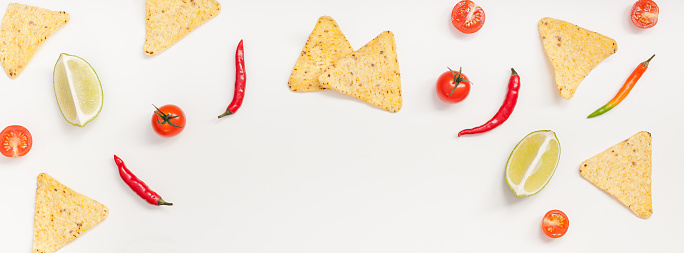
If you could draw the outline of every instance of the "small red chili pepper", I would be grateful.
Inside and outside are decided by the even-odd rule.
[[[120,176],[128,186],[142,198],[146,200],[150,204],[159,206],[160,205],[172,205],[174,204],[165,201],[161,198],[159,194],[150,189],[144,182],[139,179],[127,169],[124,163],[118,156],[114,155],[114,160],[118,167]]]
[[[508,91],[503,104],[493,118],[484,124],[480,126],[474,128],[462,130],[458,134],[459,137],[463,135],[474,134],[486,132],[491,130],[495,128],[500,125],[507,120],[512,113],[516,105],[518,97],[520,86],[520,78],[516,71],[512,67],[511,69],[512,73],[510,77],[508,87]]]
[[[235,57],[236,67],[236,76],[234,94],[232,102],[229,105],[224,113],[218,116],[218,119],[234,113],[239,109],[242,104],[244,97],[246,82],[246,76],[244,58],[243,40],[241,40],[238,45],[236,51]]]
[[[645,61],[640,63],[628,78],[623,85],[616,95],[606,104],[589,115],[588,118],[599,116],[612,109],[625,99],[632,89],[648,67],[650,61],[654,58],[655,54]]]

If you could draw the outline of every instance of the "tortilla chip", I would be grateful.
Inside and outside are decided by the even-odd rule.
[[[15,78],[22,72],[24,68],[29,62],[41,44],[57,29],[68,22],[71,17],[66,12],[60,11],[53,11],[32,6],[15,3],[10,3],[4,16],[0,28],[0,59],[7,75],[11,78]]]
[[[146,0],[146,37],[144,45],[144,53],[150,56],[157,54],[168,48],[194,29],[219,14],[221,8],[219,3],[214,0]]]
[[[651,168],[652,164],[651,155],[652,151],[651,142],[651,136],[649,132],[642,131],[587,160],[580,167],[580,172],[583,177],[598,187],[604,190],[612,195],[629,208],[640,218],[647,218],[651,216],[652,212],[651,187]]]
[[[615,40],[606,36],[600,34],[580,27],[568,22],[547,17],[540,20],[538,26],[544,48],[549,59],[554,67],[556,83],[560,93],[563,98],[568,99],[572,98],[581,81],[602,61],[617,51],[617,44]]]
[[[45,173],[41,173],[38,177],[36,197],[34,224],[34,235],[33,248],[32,252],[37,253],[51,253],[58,250],[74,240],[84,232],[105,219],[109,212],[107,207],[88,197],[76,192],[64,185]]]
[[[360,49],[349,55],[336,61],[322,73],[319,79],[323,87],[330,88],[355,97],[391,112],[396,112],[400,110],[402,105],[400,74],[396,51],[396,47],[393,33],[389,31],[385,31]]]
[[[354,51],[347,39],[338,26],[334,19],[328,16],[323,16],[319,18],[317,23],[310,35],[297,61],[289,79],[288,84],[289,88],[293,91],[299,92],[314,91],[326,89],[320,86],[318,78],[321,73],[336,60],[342,57],[350,54]]]

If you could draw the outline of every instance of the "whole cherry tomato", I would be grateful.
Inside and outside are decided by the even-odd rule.
[[[154,131],[159,135],[165,137],[170,137],[175,136],[182,132],[186,124],[186,116],[179,106],[169,104],[158,108],[155,106],[156,109],[153,116],[151,121]]]
[[[485,21],[485,15],[484,10],[473,2],[469,0],[462,0],[456,4],[452,10],[451,16],[452,24],[460,31],[467,34],[473,33],[478,31],[483,25]]]
[[[32,135],[25,127],[17,125],[12,125],[5,128],[0,134],[0,151],[4,156],[11,157],[18,157],[23,156],[31,150],[32,146]]]
[[[650,0],[639,0],[635,2],[631,11],[631,20],[637,27],[642,28],[649,28],[655,26],[658,20],[659,10],[658,5],[654,1]]]
[[[544,233],[548,236],[552,238],[557,238],[562,236],[566,233],[569,226],[569,222],[568,218],[565,213],[559,210],[552,210],[547,212],[544,217],[542,223],[542,229]]]
[[[450,69],[439,76],[436,85],[436,89],[437,93],[441,100],[447,103],[456,103],[461,101],[465,99],[468,95],[471,87],[471,83],[467,77],[462,73],[460,67],[458,71],[454,71]]]

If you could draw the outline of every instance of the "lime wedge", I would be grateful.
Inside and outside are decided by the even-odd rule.
[[[509,157],[505,171],[506,180],[508,185],[518,197],[532,196],[542,190],[549,181],[554,173],[558,164],[560,157],[560,144],[554,132],[549,130],[539,130],[531,133],[524,137],[516,146]]]
[[[103,92],[100,81],[96,73],[89,63],[79,57],[62,53],[55,65],[53,75],[53,84],[58,105],[66,121],[73,125],[82,127],[95,118],[101,110],[103,105]]]

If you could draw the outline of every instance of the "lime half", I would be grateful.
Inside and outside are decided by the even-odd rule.
[[[77,56],[62,53],[55,65],[53,75],[53,84],[58,105],[66,121],[73,125],[82,127],[95,118],[101,110],[103,105],[103,92],[100,81],[96,73],[89,63]]]
[[[555,133],[550,130],[539,130],[531,133],[524,137],[516,146],[510,155],[506,165],[505,174],[506,180],[508,185],[518,197],[532,196],[542,190],[549,181],[554,173],[558,164],[560,157],[560,145]]]

